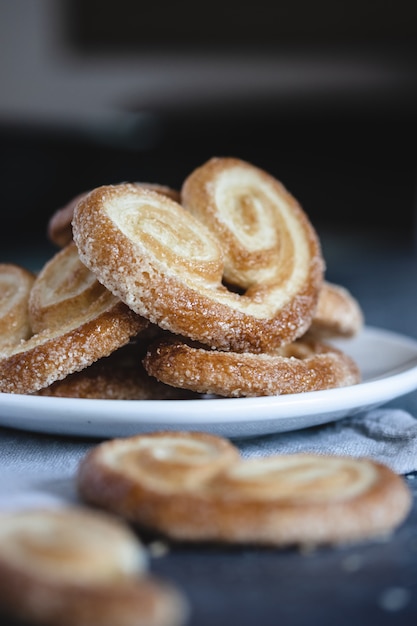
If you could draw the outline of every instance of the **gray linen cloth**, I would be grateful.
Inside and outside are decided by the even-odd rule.
[[[244,457],[259,456],[280,453],[312,452],[322,454],[346,455],[356,457],[370,457],[387,465],[397,473],[402,474],[417,471],[417,419],[402,409],[375,409],[364,413],[322,426],[302,430],[255,438],[245,441],[237,442]]]
[[[247,439],[234,440],[244,458],[296,452],[308,452],[354,456],[367,456],[386,464],[399,474],[406,474],[417,470],[417,419],[402,409],[381,408],[314,428]],[[89,449],[98,444],[98,440],[61,437],[0,428],[0,510],[40,506],[53,507],[77,503],[76,476],[78,464]]]

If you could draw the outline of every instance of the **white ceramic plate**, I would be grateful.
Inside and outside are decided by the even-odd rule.
[[[103,438],[125,436],[161,429],[178,430],[182,429],[203,430],[233,438],[244,437],[295,430],[329,422],[381,405],[395,398],[417,389],[417,341],[395,333],[367,326],[356,338],[334,342],[354,358],[360,367],[363,383],[354,386],[308,393],[258,398],[132,401],[73,399],[7,394],[0,394],[0,425],[33,431],[49,433]]]

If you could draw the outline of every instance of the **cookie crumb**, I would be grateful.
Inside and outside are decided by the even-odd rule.
[[[167,544],[161,541],[153,541],[153,542],[149,544],[148,548],[149,552],[152,557],[157,558],[164,556],[169,552],[169,548]]]
[[[361,569],[363,562],[363,557],[358,554],[352,554],[343,559],[341,565],[342,569],[347,572],[355,572]]]
[[[400,587],[389,587],[383,591],[379,598],[378,603],[380,607],[384,610],[388,611],[393,612],[401,610],[409,603],[411,596],[410,592],[406,588]]]

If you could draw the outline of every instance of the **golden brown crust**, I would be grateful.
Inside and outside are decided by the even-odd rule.
[[[192,346],[183,341],[173,339],[153,343],[149,348],[144,360],[145,369],[150,375],[167,384],[201,393],[213,394],[230,397],[276,395],[308,392],[357,384],[361,378],[357,365],[347,354],[331,346],[315,340],[299,340],[273,352],[260,354],[225,352]]]
[[[216,176],[218,172],[226,177],[237,169],[240,175],[248,178],[245,200],[250,205],[248,197],[253,192],[261,214],[265,195],[265,213],[275,212],[278,217],[267,222],[281,232],[274,237],[267,260],[259,271],[259,283],[254,282],[256,272],[252,263],[251,274],[253,283],[242,296],[222,285],[223,277],[223,241],[218,242],[218,233],[212,235],[206,225],[177,203],[154,192],[129,185],[104,186],[94,190],[78,204],[74,212],[73,227],[74,237],[81,259],[107,288],[138,313],[164,329],[224,350],[260,352],[287,343],[304,334],[311,322],[322,281],[323,261],[316,233],[298,204],[272,177],[248,164],[232,159],[217,159],[215,172],[211,173],[211,162],[202,168],[207,173],[203,178],[206,189],[216,186]],[[190,179],[184,184],[183,197],[189,207],[200,199],[200,187]],[[238,202],[242,201],[234,186],[230,194],[236,193]]]
[[[60,510],[30,510],[0,515],[0,608],[12,616],[34,623],[50,626],[136,626],[177,626],[184,623],[188,612],[187,603],[182,593],[174,586],[149,575],[147,554],[136,536],[121,520],[103,513],[70,507]]]
[[[84,196],[88,194],[88,190],[77,195],[69,201],[66,205],[54,212],[49,221],[47,227],[47,235],[50,241],[60,248],[64,247],[72,241],[72,222],[74,209],[77,204]],[[167,186],[154,183],[138,183],[133,184],[153,189],[179,202],[180,195],[178,191]]]
[[[309,335],[319,338],[346,337],[348,338],[357,335],[363,327],[364,323],[364,314],[358,300],[352,295],[348,289],[343,286],[324,281],[319,296],[317,307],[310,327],[308,330]]]
[[[24,303],[28,323],[23,338],[12,334],[12,341],[0,352],[0,391],[76,397],[139,399],[185,397],[189,394],[211,394],[235,397],[296,393],[356,384],[361,374],[353,360],[339,350],[319,344],[323,337],[353,336],[362,328],[363,318],[359,304],[345,288],[324,281],[324,262],[317,234],[299,203],[276,178],[251,164],[236,158],[212,158],[189,174],[180,191],[155,183],[125,183],[103,186],[78,195],[51,218],[47,233],[61,248],[32,281],[28,305]],[[152,346],[137,372],[118,366],[113,372],[105,358],[147,327],[178,338]]]
[[[25,340],[11,342],[0,350],[0,392],[19,393],[33,393],[87,367],[126,344],[149,325],[148,321],[136,314],[97,281],[95,277],[80,261],[76,247],[73,241],[46,263],[32,284],[30,292],[26,296],[28,301],[26,307],[33,334]]]
[[[189,481],[176,474],[174,481],[171,476],[171,463],[175,463],[175,446],[168,443],[172,433],[159,433],[154,445],[153,462],[150,466],[147,460],[152,452],[152,443],[147,435],[105,442],[92,449],[80,463],[78,475],[78,491],[85,501],[115,512],[133,522],[182,541],[212,541],[261,544],[277,546],[342,543],[374,537],[392,531],[406,518],[412,503],[411,493],[402,478],[386,467],[371,460],[308,454],[280,455],[248,460],[235,458],[224,467],[218,467],[209,475]],[[176,447],[182,438],[183,445],[198,438],[198,433],[182,433],[177,436]],[[170,455],[164,455],[161,440],[170,451]],[[142,437],[147,438],[147,446],[142,446]]]
[[[141,353],[135,345],[128,344],[106,357],[100,359],[81,371],[70,374],[63,379],[56,381],[49,386],[38,391],[37,395],[58,397],[118,400],[154,400],[199,398],[199,395],[187,390],[178,389],[160,382],[146,373],[141,362]],[[143,336],[141,332],[139,339]]]
[[[24,268],[14,264],[0,263],[0,347],[15,343],[28,338],[31,334],[31,330],[28,311],[28,303],[29,295],[35,279],[35,275],[31,272]]]
[[[22,342],[4,347],[0,351],[0,392],[17,393],[33,393],[74,372],[79,371],[124,345],[146,327],[147,321],[137,315],[111,294],[106,291],[87,309],[69,320],[58,329],[46,329]]]

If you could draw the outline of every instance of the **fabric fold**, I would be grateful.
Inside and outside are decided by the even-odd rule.
[[[376,409],[321,426],[306,429],[235,441],[244,458],[276,454],[287,454],[305,452],[321,454],[346,455],[356,457],[369,457],[387,465],[398,474],[406,474],[417,470],[417,420],[403,409]]]

